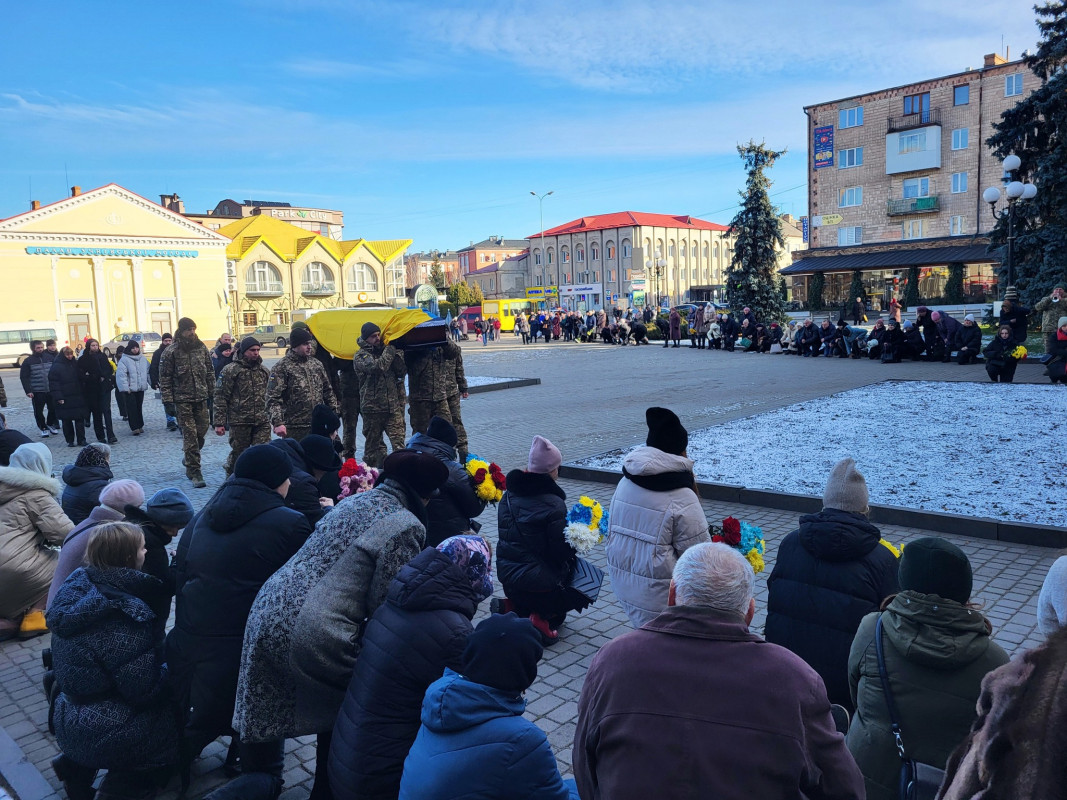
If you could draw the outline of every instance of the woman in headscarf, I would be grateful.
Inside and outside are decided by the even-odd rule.
[[[329,774],[334,800],[370,800],[398,797],[404,761],[419,729],[421,708],[426,689],[448,668],[459,670],[467,640],[473,629],[471,621],[479,604],[492,593],[491,548],[486,539],[470,533],[447,538],[435,548],[427,548],[401,570],[390,586],[388,597],[368,622],[363,639],[363,648],[336,723],[330,753]]]

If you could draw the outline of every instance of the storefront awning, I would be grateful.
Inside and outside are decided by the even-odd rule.
[[[986,244],[926,248],[893,249],[888,251],[802,258],[779,272],[783,275],[809,274],[819,272],[904,268],[913,266],[944,265],[952,263],[999,263],[999,259],[990,254]]]

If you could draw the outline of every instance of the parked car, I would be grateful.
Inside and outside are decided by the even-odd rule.
[[[481,317],[482,313],[482,306],[479,305],[465,307],[459,314],[459,317],[467,319],[468,325],[473,325],[474,321]]]
[[[283,349],[287,347],[290,335],[290,328],[287,326],[259,326],[246,335],[252,336],[264,344],[274,343],[279,348]]]
[[[138,343],[143,354],[152,353],[160,347],[162,340],[161,335],[153,330],[148,332],[141,332],[123,333],[101,346],[104,353],[109,357],[113,356],[119,346],[125,347],[134,341]]]

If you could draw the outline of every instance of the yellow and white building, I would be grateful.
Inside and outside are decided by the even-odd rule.
[[[0,296],[0,320],[57,322],[60,340],[78,342],[87,334],[106,342],[118,333],[140,331],[174,332],[179,316],[193,317],[205,339],[228,328],[230,316],[227,293],[226,252],[230,240],[113,183],[84,193],[72,186],[71,196],[43,207],[34,200],[29,211],[0,221],[0,276],[4,289]]]
[[[269,216],[255,215],[224,225],[217,233],[230,240],[226,253],[227,289],[233,314],[231,329],[240,334],[262,325],[289,326],[295,312],[344,307],[371,302],[406,308],[404,253],[412,243],[411,239],[376,241],[361,239],[339,241]]]

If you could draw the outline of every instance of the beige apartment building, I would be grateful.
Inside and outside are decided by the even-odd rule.
[[[215,208],[203,214],[186,212],[184,202],[177,194],[161,195],[161,205],[200,223],[211,230],[216,231],[235,221],[252,216],[262,216],[285,222],[310,232],[338,241],[343,238],[344,214],[339,210],[293,206],[288,202],[248,200],[241,202],[230,199],[221,200]]]
[[[965,291],[980,303],[996,288],[995,258],[987,253],[988,235],[994,221],[981,193],[991,185],[1001,186],[1002,168],[985,143],[1002,114],[1036,89],[1038,79],[1019,61],[1007,61],[995,54],[986,56],[981,68],[806,107],[809,135],[809,196],[810,250],[784,270],[793,300],[805,302],[810,279],[817,271],[825,274],[824,300],[832,304],[846,301],[853,270],[861,270],[867,293],[875,307],[885,307],[894,293],[902,295],[909,267],[920,267],[920,297],[935,300],[942,294],[950,263],[965,263]]]

